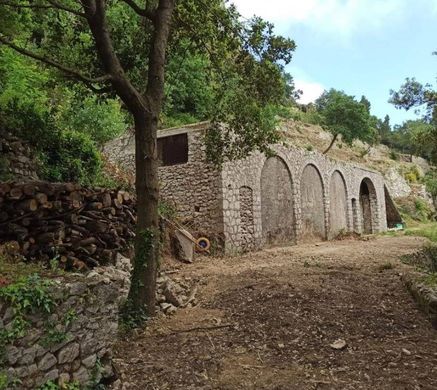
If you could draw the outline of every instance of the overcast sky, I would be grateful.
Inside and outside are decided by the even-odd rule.
[[[293,59],[287,70],[293,75],[297,87],[304,91],[302,102],[308,102],[317,98],[324,89],[334,88],[343,90],[347,93],[359,97],[364,94],[372,104],[372,113],[380,117],[389,114],[392,119],[392,124],[416,117],[414,113],[397,110],[387,102],[390,89],[397,89],[403,82],[406,77],[414,77],[422,82],[435,84],[437,73],[437,56],[433,56],[432,52],[437,49],[437,0],[267,0],[233,0],[242,15],[248,17],[258,15],[276,24],[276,33],[293,38],[298,46]]]

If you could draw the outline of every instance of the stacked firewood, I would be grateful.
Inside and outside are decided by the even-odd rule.
[[[117,252],[126,251],[134,235],[134,227],[136,220],[133,197],[127,192],[122,190],[91,189],[70,183],[52,183],[40,181],[23,183],[0,183],[0,243],[14,240],[18,243],[21,255],[30,260],[46,261],[57,259],[62,267],[68,269],[80,269],[113,263]]]

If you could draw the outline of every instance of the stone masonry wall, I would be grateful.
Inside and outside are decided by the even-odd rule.
[[[202,131],[193,131],[188,128],[188,163],[159,167],[160,193],[163,200],[169,203],[176,209],[179,217],[192,233],[197,233],[211,238],[222,235],[223,229],[222,216],[221,181],[220,172],[211,165],[206,163],[206,157]],[[106,145],[104,151],[110,160],[119,164],[130,172],[134,172],[134,158],[135,148],[133,136],[127,134],[117,139],[112,141]],[[164,130],[159,132],[158,138],[179,134],[187,131],[186,127],[185,129]]]
[[[58,304],[49,318],[38,314],[26,317],[30,324],[24,337],[16,339],[11,345],[7,345],[5,353],[7,368],[6,372],[10,381],[19,380],[19,389],[35,389],[50,380],[60,384],[77,381],[84,387],[96,384],[101,378],[112,377],[111,348],[117,334],[119,302],[127,295],[128,283],[127,274],[111,267],[99,267],[86,276],[71,276],[55,279],[51,294],[56,300]],[[11,327],[14,315],[13,310],[6,302],[0,300],[0,326]],[[63,341],[56,342],[57,339],[50,340],[50,333],[55,331],[62,336]]]
[[[376,193],[376,203],[372,210],[372,220],[373,232],[383,231],[387,229],[386,219],[384,189],[384,180],[381,174],[363,167],[344,162],[333,160],[317,152],[279,145],[273,147],[276,153],[286,164],[290,173],[293,186],[293,204],[295,219],[295,229],[297,241],[301,241],[304,231],[301,199],[303,195],[301,191],[303,170],[310,164],[317,168],[321,176],[323,192],[323,201],[324,211],[316,218],[323,218],[325,226],[325,238],[330,237],[331,191],[330,184],[332,175],[336,172],[344,178],[347,203],[344,231],[362,231],[362,217],[359,202],[360,186],[362,181],[367,178],[373,183]],[[240,229],[238,191],[238,187],[245,186],[253,189],[254,203],[254,225],[255,247],[259,248],[266,244],[262,231],[261,205],[262,199],[260,185],[262,169],[267,159],[263,154],[257,152],[245,159],[225,164],[222,171],[222,190],[225,245],[226,252],[233,252],[241,249],[240,240]],[[352,202],[357,205],[354,217],[352,209]],[[337,224],[334,229],[340,229]],[[333,207],[334,213],[337,207]]]
[[[188,133],[189,153],[188,163],[160,168],[161,192],[164,199],[174,204],[180,217],[187,222],[192,231],[201,233],[211,237],[222,236],[225,242],[225,251],[230,252],[259,248],[268,243],[301,241],[305,235],[302,204],[310,204],[306,191],[302,192],[302,183],[303,172],[309,164],[321,174],[313,200],[318,197],[318,210],[308,214],[310,223],[318,227],[318,235],[323,239],[331,238],[341,230],[363,232],[363,219],[360,204],[360,184],[366,177],[375,187],[375,195],[371,215],[372,232],[383,231],[387,229],[384,190],[384,178],[380,173],[354,164],[333,160],[317,152],[280,145],[273,146],[278,162],[273,171],[263,175],[263,169],[269,166],[267,156],[257,152],[244,159],[225,163],[220,172],[206,163],[203,136],[205,125],[201,128],[191,127],[160,132],[160,136]],[[118,161],[126,161],[126,151],[121,153],[120,145],[127,142],[120,139],[112,142],[105,150]],[[132,143],[128,154],[132,162],[134,149]],[[340,208],[342,215],[338,221],[334,215]],[[337,204],[337,193],[341,195],[342,200],[338,200],[341,204]],[[252,203],[247,198],[251,189]],[[332,177],[335,172],[336,181],[332,184]],[[303,186],[311,190],[311,179],[308,186]],[[252,210],[248,218],[250,206]],[[337,188],[340,182],[342,188]]]
[[[14,180],[21,181],[34,180],[38,178],[35,168],[35,160],[30,147],[18,138],[9,133],[0,130],[0,180]]]

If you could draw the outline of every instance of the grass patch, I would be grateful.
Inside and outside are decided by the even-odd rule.
[[[429,224],[424,224],[407,228],[405,231],[405,235],[410,236],[419,236],[428,238],[431,242],[437,242],[437,223],[431,223]]]

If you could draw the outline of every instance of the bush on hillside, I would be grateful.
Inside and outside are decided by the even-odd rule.
[[[39,166],[37,170],[40,177],[50,181],[71,181],[86,185],[93,184],[101,170],[101,157],[96,145],[87,134],[59,129],[49,113],[39,110],[30,104],[20,105],[17,100],[13,100],[5,107],[0,107],[1,126],[30,144],[35,150],[39,158]]]

